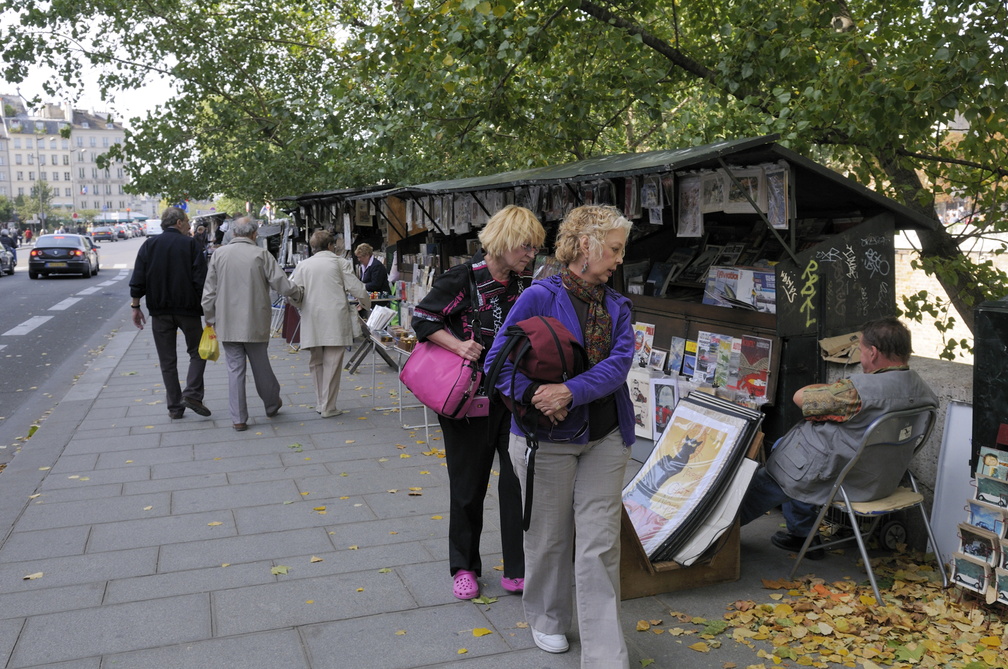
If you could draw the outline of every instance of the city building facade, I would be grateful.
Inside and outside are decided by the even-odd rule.
[[[113,162],[105,168],[98,167],[98,158],[124,139],[124,127],[105,113],[75,109],[69,104],[46,104],[39,110],[28,110],[18,95],[0,95],[0,194],[13,200],[20,196],[28,198],[35,194],[35,186],[40,181],[49,184],[52,196],[50,202],[54,212],[66,218],[77,218],[74,214],[83,211],[103,213],[121,212],[124,219],[142,216],[157,216],[158,198],[133,195],[126,192],[129,176],[122,162]]]

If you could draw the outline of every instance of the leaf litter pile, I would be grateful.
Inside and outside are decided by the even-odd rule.
[[[859,667],[863,669],[923,667],[949,669],[1008,669],[1008,610],[995,604],[990,606],[954,587],[943,589],[936,569],[905,554],[871,561],[885,601],[879,606],[869,585],[847,580],[830,583],[811,575],[795,580],[762,580],[765,588],[776,591],[769,595],[770,604],[741,600],[733,603],[722,620],[708,620],[673,611],[674,624],[692,624],[700,627],[692,630],[667,626],[661,620],[638,621],[637,631],[697,639],[684,644],[698,653],[716,653],[726,637],[752,648],[760,660],[745,669],[769,669],[773,667]],[[644,659],[642,666],[652,663]]]

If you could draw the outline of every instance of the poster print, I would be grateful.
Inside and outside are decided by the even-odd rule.
[[[676,378],[654,377],[651,380],[651,394],[653,399],[654,411],[653,440],[657,442],[669,424],[679,399],[678,383]]]
[[[701,206],[702,186],[700,176],[688,176],[679,180],[678,217],[677,236],[682,237],[702,237],[704,230]]]
[[[623,504],[648,557],[658,554],[664,543],[685,523],[711,490],[719,476],[735,460],[735,446],[744,430],[746,421],[738,417],[726,415],[684,400],[676,408],[665,431],[641,469],[623,491]]]
[[[633,408],[635,427],[635,435],[647,439],[653,439],[653,428],[654,406],[650,386],[651,370],[632,366],[627,378],[630,396]]]
[[[760,168],[748,168],[740,170],[732,170],[733,179],[727,178],[727,193],[724,208],[725,213],[756,213],[752,201],[762,210],[766,209],[766,195],[764,177],[764,171]]]
[[[702,198],[701,209],[703,213],[715,212],[724,210],[726,198],[726,184],[727,178],[724,172],[719,170],[702,174]]]
[[[635,322],[633,326],[635,341],[634,365],[638,367],[647,367],[650,362],[655,330],[654,324],[639,322]]]
[[[976,468],[976,473],[1004,480],[1008,480],[1008,451],[1004,451],[985,446],[981,446]]]
[[[1008,508],[1008,482],[981,474],[976,475],[976,495],[975,499],[1003,508]]]
[[[790,171],[786,162],[782,162],[768,166],[764,169],[766,189],[767,203],[766,208],[767,218],[773,228],[778,229],[788,229],[790,215],[789,206],[789,175]]]

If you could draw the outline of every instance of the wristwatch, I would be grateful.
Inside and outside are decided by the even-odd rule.
[[[131,307],[134,309],[140,309],[141,307],[141,305],[137,304],[135,305],[131,304]]]

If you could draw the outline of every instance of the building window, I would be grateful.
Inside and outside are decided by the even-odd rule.
[[[76,143],[78,147],[83,147],[83,137],[79,136],[78,136],[76,140]]]
[[[27,163],[30,165],[34,164],[34,154],[30,153],[28,154],[27,155]]]
[[[35,181],[35,174],[33,171],[29,171],[28,174],[28,180],[31,181]]]
[[[123,179],[124,177],[123,169],[120,167],[117,171],[117,178],[119,179]]]
[[[44,149],[45,147],[45,142],[44,138],[38,138],[36,142],[36,147],[39,149]]]
[[[112,193],[111,185],[110,184],[106,184],[106,195],[111,195]]]
[[[124,186],[121,184],[119,184],[118,187],[118,192],[120,195],[124,194]]]
[[[20,165],[22,164],[22,154],[15,154],[15,164]]]
[[[80,151],[78,154],[78,162],[85,162],[86,158],[85,156],[86,152],[87,151]]]
[[[46,155],[44,154],[40,154],[39,157],[39,166],[46,165]]]
[[[0,172],[0,181],[5,181],[7,180],[5,172]]]
[[[69,165],[69,155],[63,155],[63,165]]]
[[[21,171],[18,171],[17,174],[17,181],[23,181],[24,179],[23,174],[25,174]]]
[[[47,177],[48,173],[44,171],[40,173],[40,180],[43,181],[48,181]]]
[[[65,188],[65,196],[68,197],[72,197],[71,188],[67,187],[69,188]]]
[[[16,193],[20,196],[23,196],[24,194],[24,188],[22,187],[18,187],[18,193]]]
[[[57,142],[56,138],[51,138],[50,141],[50,150],[56,150],[57,148]]]
[[[83,180],[85,177],[85,169],[83,168],[79,168],[79,179]]]
[[[54,182],[59,181],[59,173],[55,171],[52,174],[52,179]],[[43,179],[45,178],[44,175],[46,173],[43,173]]]
[[[103,142],[103,147],[107,148],[109,145],[109,136],[108,138],[107,136],[102,138]]]
[[[71,181],[71,172],[67,171],[65,172],[64,173],[64,180],[67,181]]]
[[[13,143],[13,148],[16,149],[21,149],[21,139],[19,138],[14,138]]]
[[[97,180],[98,176],[98,172],[97,168],[92,168],[92,179]]]
[[[97,146],[96,137],[93,136],[89,138],[89,144],[92,148]]]

